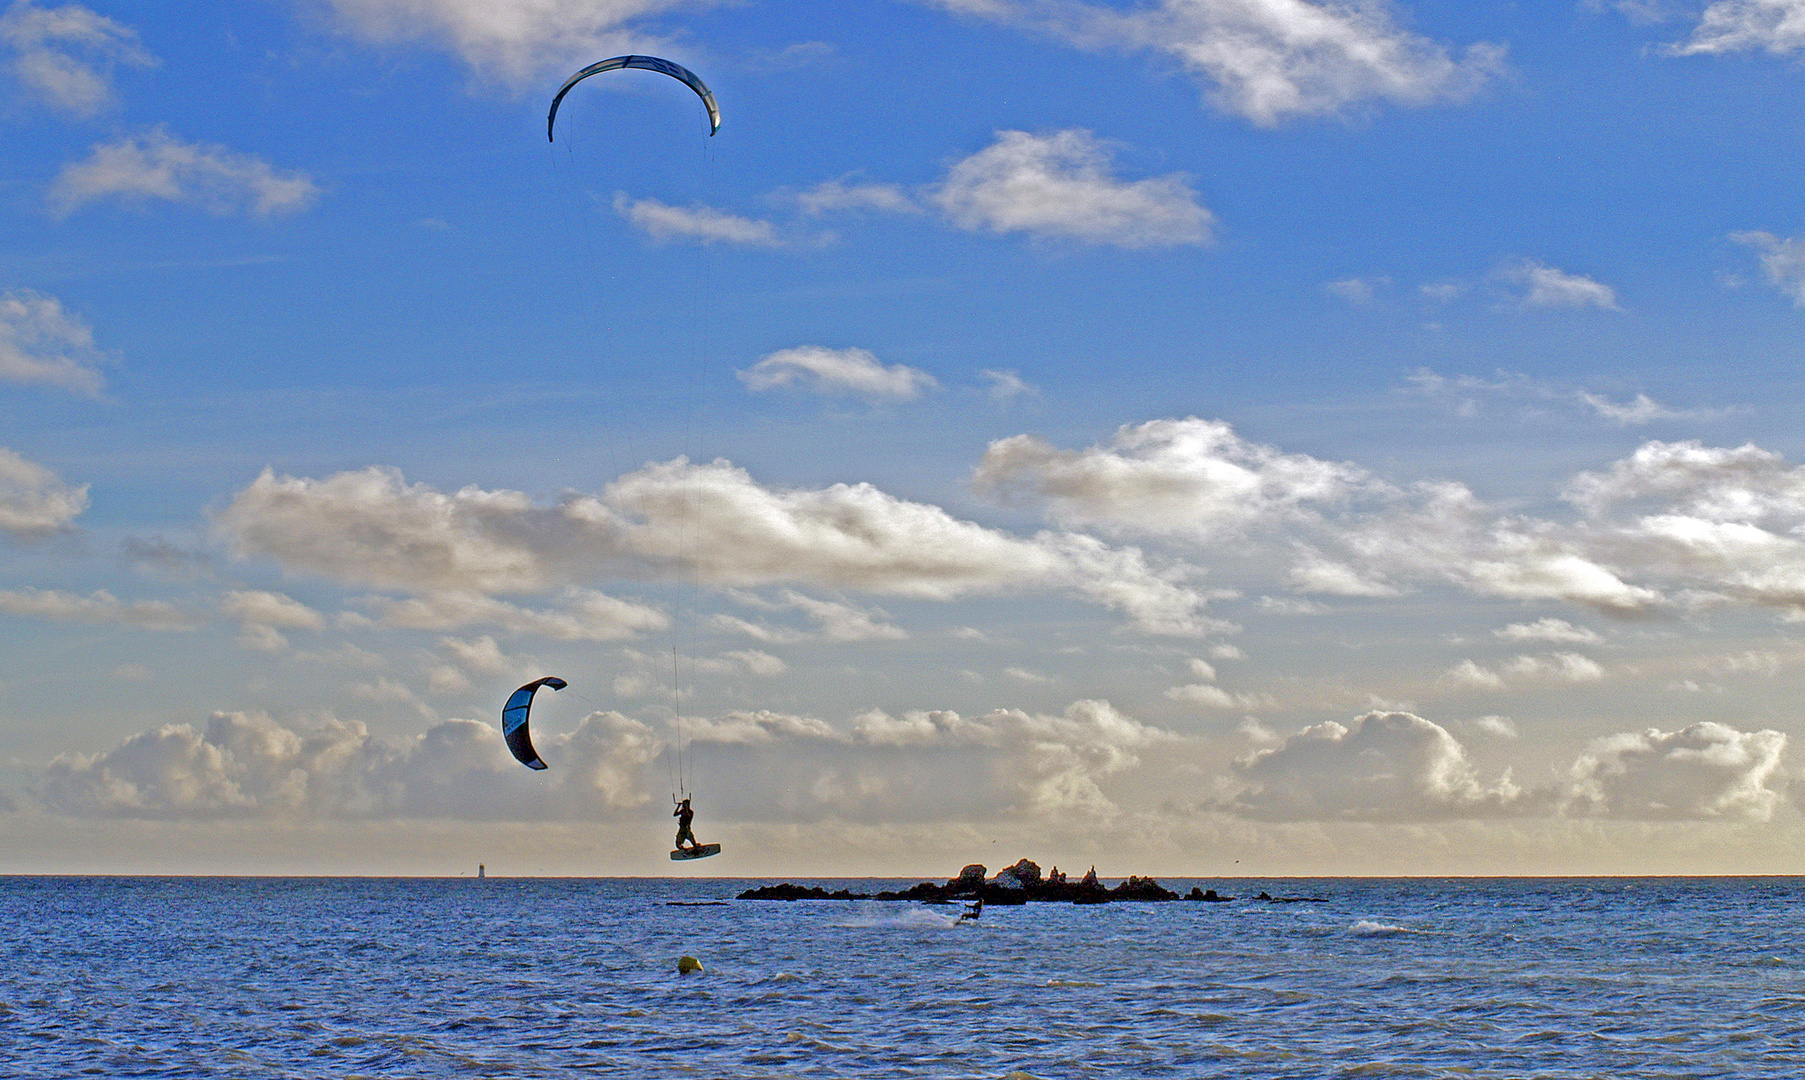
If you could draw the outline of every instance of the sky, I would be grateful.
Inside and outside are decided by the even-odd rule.
[[[1805,686],[1805,0],[1319,3],[1302,0],[520,0],[225,0],[219,3],[0,1],[0,873],[667,875],[672,791],[694,795],[697,833],[725,852],[678,874],[949,877],[970,861],[1174,876],[1804,873],[1799,697]],[[719,134],[690,90],[656,71],[609,71],[571,90],[548,142],[544,111],[572,70],[629,51],[691,67],[720,102]],[[544,773],[509,758],[496,720],[513,687],[551,674],[532,717]]]

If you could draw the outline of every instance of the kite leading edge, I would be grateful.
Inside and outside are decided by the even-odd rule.
[[[551,102],[547,123],[548,141],[554,141],[553,131],[558,108],[565,95],[579,82],[592,75],[608,71],[631,68],[660,72],[685,83],[700,97],[708,113],[711,137],[717,132],[721,122],[720,113],[713,94],[698,76],[683,66],[661,58],[644,55],[623,55],[603,60],[579,70],[564,83]]]

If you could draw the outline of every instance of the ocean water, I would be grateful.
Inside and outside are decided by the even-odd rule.
[[[957,909],[870,902],[716,903],[757,882],[708,880],[13,878],[0,879],[0,1075],[7,1077],[749,1077],[1463,1077],[1805,1077],[1805,879],[1347,880],[1195,882],[1231,894],[1315,895],[1325,902],[988,906],[976,925],[956,925]],[[706,970],[679,976],[676,960],[693,954]],[[843,882],[860,891],[909,882]]]

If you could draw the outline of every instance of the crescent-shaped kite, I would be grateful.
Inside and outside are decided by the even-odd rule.
[[[554,141],[553,129],[560,102],[576,84],[589,76],[608,71],[630,68],[642,69],[660,72],[685,83],[700,97],[707,111],[710,123],[710,137],[717,133],[721,122],[719,109],[712,93],[699,77],[683,66],[661,58],[644,55],[623,55],[604,60],[581,69],[568,79],[553,98],[548,115],[548,141]]]
[[[527,683],[516,690],[509,698],[501,713],[501,726],[509,750],[517,760],[531,769],[544,770],[549,768],[540,758],[532,744],[528,724],[529,715],[535,693],[540,686],[548,686],[554,691],[563,689],[568,685],[562,678],[546,677]]]

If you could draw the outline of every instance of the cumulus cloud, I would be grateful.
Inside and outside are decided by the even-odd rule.
[[[1136,721],[1104,701],[1084,700],[1073,703],[1058,717],[1005,708],[970,719],[950,710],[912,711],[897,718],[876,709],[855,719],[852,740],[866,746],[912,752],[883,755],[875,762],[906,782],[918,778],[923,761],[950,767],[956,763],[936,759],[932,751],[953,752],[960,768],[980,767],[977,806],[1000,786],[1000,803],[1013,811],[1037,814],[1110,815],[1118,808],[1102,786],[1108,778],[1137,766],[1142,751],[1179,741],[1171,733]],[[953,793],[955,788],[941,786],[927,790]],[[887,786],[880,790],[892,795],[896,789]]]
[[[1566,812],[1636,819],[1724,819],[1769,820],[1782,797],[1780,789],[1785,780],[1780,761],[1787,742],[1785,734],[1770,729],[1744,733],[1721,723],[1703,722],[1670,733],[1654,728],[1611,736],[1592,742],[1570,769]]]
[[[1158,535],[1185,535],[1200,539],[1298,512],[1307,506],[1341,501],[1368,482],[1367,474],[1354,466],[1286,453],[1241,439],[1227,423],[1190,418],[1121,427],[1108,442],[1082,451],[1059,450],[1037,436],[1019,435],[992,442],[973,473],[972,484],[981,492],[1009,500],[1035,499],[1046,506],[1055,519],[1068,524],[1137,529]]]
[[[21,590],[0,590],[0,612],[21,616],[51,620],[114,624],[152,630],[191,630],[196,624],[194,619],[169,603],[161,601],[123,602],[106,590],[96,590],[85,597],[57,590],[28,588]]]
[[[1379,103],[1413,106],[1466,99],[1503,69],[1501,47],[1473,45],[1458,60],[1443,46],[1398,27],[1383,5],[1314,3],[1307,0],[1159,0],[1127,10],[1073,0],[933,0],[952,10],[1046,33],[1083,49],[1143,49],[1170,55],[1210,86],[1209,98],[1216,107],[1262,126],[1273,126],[1293,117],[1343,114]]]
[[[267,470],[220,512],[215,522],[236,555],[274,557],[286,567],[350,584],[404,589],[417,594],[544,592],[604,575],[688,580],[728,588],[798,585],[944,600],[975,594],[1036,590],[1074,592],[1123,613],[1150,632],[1196,634],[1213,628],[1200,611],[1207,598],[1183,584],[1187,567],[1156,567],[1139,548],[1112,547],[1092,537],[1050,531],[1026,539],[957,519],[936,506],[899,500],[866,483],[813,490],[768,489],[725,461],[699,466],[678,458],[620,477],[600,497],[571,495],[555,506],[537,505],[524,493],[468,488],[449,494],[406,482],[396,470],[373,468],[319,480],[279,477]]]
[[[1063,451],[1031,435],[994,441],[972,475],[975,489],[1008,501],[1037,501],[1060,523],[1199,543],[1236,532],[1262,531],[1292,549],[1294,563],[1286,578],[1295,589],[1371,597],[1395,595],[1409,580],[1440,579],[1483,595],[1522,600],[1559,599],[1621,612],[1640,610],[1664,601],[1660,591],[1626,581],[1594,547],[1593,537],[1547,522],[1499,514],[1458,483],[1424,482],[1402,490],[1380,483],[1356,466],[1287,453],[1240,439],[1226,423],[1194,419],[1157,421],[1120,429],[1109,443],[1081,451]]]
[[[98,395],[105,381],[95,368],[104,358],[94,343],[92,331],[82,320],[66,312],[58,299],[28,289],[0,293],[0,380],[24,384],[48,385],[91,396]]]
[[[1274,747],[1258,750],[1237,762],[1236,771],[1248,786],[1229,803],[1229,809],[1246,816],[1272,820],[1409,820],[1494,816],[1507,812],[1523,793],[1507,773],[1490,783],[1481,779],[1458,740],[1438,724],[1407,712],[1374,712],[1355,718],[1349,726],[1331,721],[1309,727]]]
[[[1678,55],[1717,54],[1759,50],[1775,55],[1787,55],[1805,49],[1805,0],[1715,0],[1704,11],[1690,39],[1671,48]]]
[[[17,0],[0,15],[0,45],[12,54],[7,67],[20,86],[37,99],[65,113],[82,118],[92,117],[114,103],[113,70],[120,65],[142,68],[153,66],[159,61],[141,47],[136,30],[76,3],[43,8],[30,0]]]
[[[52,534],[67,527],[88,505],[88,484],[72,487],[64,483],[53,470],[28,460],[9,449],[0,446],[0,529],[17,537],[37,537]]]
[[[1266,563],[1290,553],[1282,580],[1302,591],[1375,598],[1397,595],[1431,582],[1448,583],[1477,595],[1520,601],[1562,601],[1624,616],[1666,606],[1753,603],[1805,614],[1805,471],[1758,447],[1725,448],[1651,440],[1625,459],[1575,477],[1561,493],[1580,513],[1579,520],[1503,512],[1452,481],[1422,481],[1402,489],[1374,480],[1361,469],[1246,443],[1224,424],[1191,419],[1125,427],[1108,443],[1079,451],[1061,450],[1032,435],[994,441],[972,475],[976,489],[1009,502],[1036,503],[1063,526],[1150,536],[1212,558]],[[1212,541],[1226,534],[1243,540],[1227,551]]]
[[[66,165],[48,192],[51,206],[60,216],[105,199],[138,205],[154,200],[199,207],[217,215],[245,213],[261,217],[304,210],[314,202],[320,190],[304,172],[280,172],[257,156],[235,153],[222,146],[183,142],[159,126],[137,137],[126,136],[94,147],[86,161]]]
[[[927,196],[958,227],[973,231],[1027,234],[1038,238],[1061,239],[1135,248],[1207,243],[1211,236],[1215,217],[1199,203],[1188,179],[1180,174],[1127,182],[1112,174],[1110,148],[1087,131],[1073,129],[1042,136],[1019,131],[1000,131],[991,146],[953,165],[942,183]]]
[[[871,351],[859,348],[834,349],[818,346],[804,346],[777,351],[763,358],[747,370],[738,372],[738,377],[750,390],[760,391],[793,386],[828,394],[846,393],[873,398],[912,400],[940,385],[929,373],[898,363],[886,367]]]
[[[87,818],[217,819],[226,818],[446,818],[504,820],[601,818],[645,803],[645,771],[663,744],[645,725],[615,713],[592,713],[571,733],[536,732],[536,745],[558,767],[542,776],[530,776],[511,759],[489,723],[448,719],[412,739],[393,743],[370,734],[364,724],[329,717],[311,722],[277,720],[259,713],[216,713],[202,726],[175,723],[141,733],[100,754],[63,754],[49,763],[35,789],[39,801],[52,813]]]
[[[783,242],[771,222],[738,216],[707,206],[682,207],[669,205],[652,198],[634,199],[617,192],[613,203],[615,211],[637,228],[659,241],[694,240],[706,244],[718,242],[751,247],[777,247]]]
[[[1746,231],[1732,234],[1731,238],[1737,242],[1756,249],[1764,272],[1769,282],[1791,300],[1795,307],[1805,307],[1805,237],[1781,238],[1763,231]],[[1801,15],[1801,29],[1805,32],[1805,2],[1797,5]]]
[[[102,753],[60,755],[43,770],[34,789],[38,801],[52,813],[89,818],[219,819],[226,818],[577,820],[614,817],[645,804],[663,742],[648,726],[616,713],[592,713],[567,735],[551,723],[535,731],[535,744],[556,767],[543,775],[529,774],[512,761],[490,724],[467,720],[439,721],[412,739],[384,740],[359,723],[332,718],[281,721],[261,714],[217,713],[203,725],[171,724],[141,733]],[[1101,701],[1078,701],[1056,716],[1006,708],[969,719],[948,711],[861,714],[846,731],[812,717],[759,710],[683,720],[688,752],[707,762],[711,775],[730,777],[710,804],[718,819],[944,820],[959,814],[1108,816],[1118,810],[1104,786],[1139,763],[1141,752],[1178,741],[1171,733],[1142,724]]]
[[[1805,522],[1805,467],[1789,466],[1780,455],[1748,443],[1736,448],[1709,447],[1695,440],[1673,443],[1651,440],[1600,472],[1581,472],[1568,485],[1563,496],[1593,517],[1626,510],[1657,515],[1678,514],[1717,523],[1776,521],[1788,526]]]
[[[1496,274],[1500,279],[1524,287],[1520,302],[1527,307],[1552,308],[1581,308],[1592,307],[1608,310],[1620,310],[1614,289],[1588,277],[1568,273],[1534,260],[1525,259],[1500,267]]]
[[[504,5],[482,0],[327,0],[348,31],[368,41],[385,42],[425,41],[448,49],[485,75],[520,85],[551,69],[559,71],[572,63],[620,53],[651,50],[659,41],[633,25],[659,12],[708,6],[697,0],[516,0]]]

